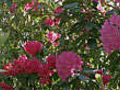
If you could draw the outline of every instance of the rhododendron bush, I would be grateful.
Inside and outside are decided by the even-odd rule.
[[[114,90],[120,90],[120,7],[120,0],[0,0],[0,89],[7,90],[49,90],[47,89],[54,90]]]

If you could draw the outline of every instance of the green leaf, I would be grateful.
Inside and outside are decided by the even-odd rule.
[[[0,90],[2,90],[4,89],[0,87]]]
[[[0,2],[5,2],[7,0],[0,0]]]
[[[79,24],[80,22],[80,25],[83,21],[84,19],[84,15],[83,17],[82,15],[78,21]]]
[[[87,77],[83,76],[84,75],[80,75],[79,78],[80,79],[83,81],[88,81]]]
[[[4,43],[7,39],[10,33],[11,32],[4,33],[6,32],[0,32],[0,45],[4,44]]]
[[[12,1],[10,0],[6,0],[7,5],[10,7],[12,6]]]
[[[79,12],[83,9],[79,8],[73,8],[75,9],[71,9],[70,11],[75,12]]]
[[[116,14],[116,10],[110,10],[112,11],[108,11],[107,10],[106,15],[109,15]]]
[[[94,73],[96,71],[94,70],[85,70],[82,72],[87,73]]]
[[[104,88],[103,81],[102,80],[102,76],[100,74],[96,74],[95,76],[99,85],[101,86],[99,87],[103,90]]]
[[[92,23],[90,22],[86,24],[85,27],[87,30],[92,30],[93,29],[95,25]]]
[[[73,2],[75,3],[71,3],[64,6],[64,8],[73,8],[77,6],[78,6],[79,3],[77,2]]]
[[[96,48],[97,47],[97,43],[95,39],[89,39],[88,42],[89,47],[92,48]]]

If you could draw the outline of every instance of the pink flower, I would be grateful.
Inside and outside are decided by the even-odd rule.
[[[43,64],[42,68],[40,65],[38,72],[38,76],[42,78],[48,78],[54,74],[55,73],[51,70],[50,69],[48,64]]]
[[[40,52],[41,52],[42,48],[42,43],[40,41],[39,43],[36,41],[28,41],[24,46],[24,50],[28,53],[34,56]]]
[[[27,3],[25,6],[25,11],[27,11],[31,9],[33,6],[34,8],[34,2],[30,3]]]
[[[58,40],[57,42],[53,42],[52,45],[53,46],[59,46],[60,44],[60,42]]]
[[[105,86],[108,82],[109,84],[109,82],[112,77],[111,75],[106,75],[104,74],[102,78],[103,83]]]
[[[102,70],[95,71],[96,74],[100,74],[103,75],[104,74]]]
[[[55,20],[56,20],[55,23],[57,25],[60,23],[61,19],[60,17],[56,17]]]
[[[120,0],[115,0],[116,3],[119,3],[120,1]]]
[[[16,3],[14,4],[12,4],[11,8],[10,6],[10,11],[13,13],[15,13]]]
[[[54,20],[49,18],[48,18],[43,22],[48,26],[54,26],[55,24]]]
[[[83,12],[83,13],[87,11],[84,9],[83,9],[79,12]]]
[[[91,68],[92,66],[88,61],[86,65]]]
[[[31,9],[33,10],[34,11],[38,9],[38,4],[39,6],[38,0],[34,1],[36,0],[33,0],[32,3],[30,3],[28,2],[25,6],[25,11],[27,11]],[[37,3],[36,4],[36,2],[37,2]],[[33,8],[34,9],[32,9],[32,8]]]
[[[4,73],[3,74],[15,76],[13,75],[20,75],[26,72],[26,73],[30,74],[34,73],[38,73],[38,72],[40,68],[40,71],[43,66],[41,62],[39,62],[39,60],[35,58],[34,58],[31,60],[27,59],[27,57],[26,57],[22,55],[22,57],[21,55],[18,59],[14,60],[14,63],[13,64],[9,63],[8,64],[4,66],[4,69],[7,71]]]
[[[62,80],[63,81],[64,81],[70,76],[74,73],[71,72],[74,72],[72,71],[77,69],[81,71],[83,69],[81,67],[83,64],[82,58],[77,55],[77,54],[72,51],[68,51],[70,52],[63,52],[57,57],[56,62],[56,68],[59,76]]]
[[[8,75],[12,75],[10,76],[18,75],[19,73],[19,75],[23,74],[25,70],[24,71],[25,61],[26,63],[28,59],[26,58],[28,57],[26,57],[22,55],[22,57],[21,55],[18,59],[14,60],[14,63],[13,64],[9,63],[8,64],[4,66],[4,69],[7,71],[3,74]]]
[[[49,67],[54,68],[56,68],[55,63],[56,65],[56,56],[55,55],[51,55],[47,57],[47,62],[49,66]]]
[[[50,31],[50,33],[49,31],[47,35],[46,35],[49,41],[52,43],[54,42],[62,36],[58,33],[53,32],[55,31]]]
[[[103,2],[104,2],[104,0],[92,0],[90,1],[100,2],[98,1]]]
[[[24,67],[26,64],[25,63],[29,61],[28,58],[22,55],[23,56],[21,56],[16,60],[14,60],[14,69],[16,74],[20,74],[19,75],[24,73],[25,71]]]
[[[108,54],[111,54],[112,50],[118,50],[120,46],[120,34],[119,30],[120,26],[119,28],[120,24],[120,16],[114,15],[110,18],[110,19],[105,21],[104,25],[102,27],[101,32],[100,30],[101,35],[100,39],[102,40],[103,44],[103,46],[105,50]]]
[[[26,73],[30,74],[34,73],[38,73],[38,72],[40,68],[40,71],[43,66],[41,62],[39,62],[39,60],[35,58],[34,58],[31,60],[27,59],[27,57],[26,57],[22,55],[22,57],[21,55],[18,59],[14,60],[14,63],[13,64],[9,63],[7,64],[9,65],[5,65],[4,68],[6,71],[6,72],[2,74],[10,75],[14,76],[15,75],[20,75],[26,72]]]
[[[55,73],[51,70],[50,69],[48,64],[42,64],[42,68],[40,65],[38,72],[38,76],[40,77],[40,83],[44,85],[50,83],[51,83],[50,77]]]
[[[13,86],[8,86],[8,84],[4,83],[0,83],[0,87],[4,89],[2,90],[13,90]]]
[[[9,63],[6,65],[4,65],[4,70],[5,70],[7,71],[2,73],[6,75],[11,75],[12,76],[16,75],[15,69],[13,64]]]
[[[50,31],[50,33],[49,31],[47,35],[46,35],[50,43],[52,43],[52,46],[59,46],[60,44],[60,42],[58,42],[60,41],[54,42],[62,36],[58,33],[56,33],[52,31]]]
[[[32,59],[34,60],[30,60],[26,62],[24,68],[26,73],[27,72],[28,74],[37,73],[39,69],[39,67],[41,64],[38,59],[34,58]]]
[[[73,35],[72,38],[73,42],[75,39],[75,37]]]
[[[101,11],[101,12],[105,12],[104,7],[102,7],[102,6],[98,4],[97,7],[97,9]]]
[[[54,12],[55,14],[59,14],[63,13],[64,9],[62,8],[58,8],[54,10]]]

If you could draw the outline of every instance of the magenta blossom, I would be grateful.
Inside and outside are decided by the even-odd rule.
[[[12,4],[11,8],[10,6],[10,11],[14,13],[15,13],[16,3],[14,4]]]
[[[101,4],[100,6],[98,3],[97,8],[97,9],[101,11],[101,12],[105,12],[104,6],[103,8]]]
[[[54,20],[49,18],[48,18],[43,22],[48,26],[54,26],[55,24]]]
[[[102,77],[103,84],[105,85],[111,81],[109,80],[113,77],[110,75],[105,75],[105,73]]]
[[[96,75],[97,74],[103,75],[104,74],[102,70],[95,71]]]
[[[120,0],[115,0],[116,3],[119,3],[120,1]]]
[[[60,39],[61,38],[61,35],[59,33],[56,33],[52,31],[48,32],[48,34],[46,35],[50,43],[52,43],[52,46],[59,46],[60,45],[60,42],[58,41],[58,39]],[[57,40],[57,41],[56,40]]]
[[[76,70],[77,69],[81,71],[82,69],[83,62],[81,57],[79,57],[76,53],[72,51],[66,52],[65,51],[63,52],[57,57],[56,62],[56,67],[59,77],[63,80],[61,81],[65,81],[68,77],[72,75],[75,69]]]
[[[23,74],[25,72],[24,67],[25,66],[27,65],[25,63],[29,61],[27,57],[23,55],[21,55],[18,59],[14,60],[14,66],[13,70],[15,70],[15,74]]]
[[[106,0],[92,0],[90,1],[100,2],[98,1],[103,2]]]
[[[55,15],[56,14],[60,14],[63,13],[64,8],[63,10],[63,8],[58,8],[54,10]]]
[[[34,11],[38,9],[38,5],[39,5],[38,0],[36,0],[37,3],[35,3],[35,0],[32,1],[32,3],[29,2],[25,5],[25,11],[28,11],[29,10],[32,9],[32,11]],[[32,8],[33,8],[33,9]]]
[[[49,31],[47,35],[46,35],[49,41],[52,43],[54,42],[62,36],[58,33],[53,32],[55,31],[50,31],[50,33]]]
[[[30,3],[27,3],[25,6],[25,11],[27,11],[31,9],[33,6],[34,8],[34,2]]]
[[[55,55],[51,55],[47,57],[47,62],[50,68],[56,68],[55,64],[56,62],[56,56]]]
[[[110,18],[110,19],[105,21],[104,25],[102,27],[101,32],[100,30],[101,35],[100,39],[102,40],[103,44],[103,46],[105,50],[108,54],[111,54],[112,50],[118,50],[120,47],[120,34],[119,30],[120,26],[120,16],[114,15]]]
[[[83,13],[87,11],[84,9],[83,9],[79,12],[83,12]]]
[[[24,66],[25,72],[29,73],[27,74],[37,73],[41,64],[38,59],[34,58],[32,60],[28,60],[25,64]]]
[[[2,88],[2,90],[13,90],[13,86],[9,86],[8,84],[4,83],[0,83],[0,88]]]
[[[60,17],[56,17],[55,20],[56,20],[55,23],[57,25],[60,23],[61,19]]]
[[[50,68],[48,64],[42,64],[42,68],[40,65],[38,72],[38,76],[40,77],[40,83],[44,85],[50,83],[51,83],[50,77],[54,74],[54,71],[50,70]]]
[[[60,44],[60,42],[58,40],[57,42],[53,42],[52,45],[53,46],[59,46]]]
[[[24,46],[24,50],[28,53],[34,56],[35,55],[40,52],[41,52],[42,48],[42,43],[40,41],[39,43],[36,41],[28,41]]]

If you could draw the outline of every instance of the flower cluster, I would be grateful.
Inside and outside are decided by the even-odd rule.
[[[52,43],[53,46],[59,46],[60,43],[58,42],[60,41],[54,42],[58,39],[60,39],[61,35],[58,33],[53,32],[55,31],[51,31],[46,34],[48,35],[46,35],[50,43]]]
[[[51,27],[55,25],[58,26],[59,22],[60,24],[61,18],[59,17],[58,17],[51,19],[52,18],[47,18],[44,22],[47,26],[51,26]]]
[[[33,10],[31,11],[35,11],[38,10],[38,4],[39,6],[38,0],[33,0],[32,3],[28,2],[25,6],[25,11],[27,11],[31,9]]]
[[[107,75],[103,74],[102,79],[104,85],[105,85],[111,81],[109,80],[113,77],[111,75]]]
[[[119,3],[120,1],[120,0],[115,0],[116,3]]]
[[[57,17],[53,18],[47,18],[44,22],[47,26],[51,26],[51,27],[55,25],[58,26],[59,22],[60,24],[61,18],[60,17]],[[55,15],[56,14],[60,14],[63,13],[63,8],[58,8],[54,10]]]
[[[43,84],[47,84],[49,81],[50,83],[50,81],[49,77],[53,75],[54,73],[51,69],[50,71],[51,67],[52,66],[52,67],[55,66],[55,62],[52,61],[52,65],[51,64],[51,61],[48,62],[48,64],[44,64],[41,62],[39,62],[39,60],[35,58],[32,59],[34,60],[29,60],[25,58],[27,57],[23,56],[20,56],[19,59],[15,60],[13,64],[8,63],[10,64],[4,66],[4,69],[7,71],[2,74],[13,76],[17,75],[21,75],[21,76],[25,74],[23,73],[31,74],[35,73],[38,74],[39,78],[40,76],[40,82]]]
[[[104,0],[92,0],[90,1],[99,2],[99,1],[102,2],[106,0]]]
[[[43,63],[43,61],[40,61],[34,57],[32,58],[34,59],[30,60],[25,56],[23,55],[21,56],[12,63],[8,63],[8,64],[4,66],[4,70],[5,68],[6,72],[1,73],[9,76],[21,75],[21,76],[25,74],[23,73],[31,74],[29,75],[34,74],[36,73],[40,78],[41,85],[42,84],[46,84],[51,82],[50,77],[54,74],[53,70],[50,70],[55,68],[56,57],[53,55],[48,56],[46,62],[47,63]],[[33,42],[28,41],[30,42],[27,42],[24,46],[25,51],[29,53],[29,54],[36,55],[40,50],[41,52],[41,43],[37,43],[36,41],[31,41]]]
[[[24,45],[24,47],[25,51],[30,54],[34,56],[38,53],[41,52],[42,48],[42,43],[40,41],[39,43],[36,41],[31,41],[33,42],[29,41]]]
[[[47,64],[52,68],[56,68],[55,63],[56,65],[56,56],[55,55],[52,55],[48,56],[47,60]]]
[[[55,15],[56,14],[60,14],[63,13],[64,8],[63,10],[63,8],[58,8],[54,10]]]
[[[40,77],[40,81],[43,85],[49,83],[51,83],[51,80],[48,78],[51,77],[54,73],[54,71],[50,70],[50,68],[48,64],[43,64],[42,67],[39,68],[38,75]]]
[[[31,74],[36,73],[38,72],[39,68],[42,64],[40,63],[38,59],[34,58],[32,59],[34,60],[30,60],[26,57],[22,55],[23,56],[21,56],[16,60],[14,60],[13,64],[9,63],[7,64],[9,65],[5,65],[4,68],[6,71],[5,73],[4,71],[4,74],[9,75],[15,76],[16,75],[21,75],[25,73]]]
[[[68,51],[70,52],[63,52],[57,57],[56,62],[56,67],[58,74],[62,80],[63,81],[65,81],[68,77],[74,73],[73,71],[77,69],[81,71],[83,69],[81,67],[83,64],[82,58],[77,55],[77,54],[72,51]]]
[[[15,13],[16,3],[12,4],[10,8],[10,12]]]
[[[53,19],[49,18],[48,18],[43,22],[48,26],[54,26],[55,24]]]
[[[118,50],[120,46],[120,34],[119,30],[120,26],[120,16],[114,15],[110,18],[110,19],[105,21],[104,25],[102,27],[101,32],[100,30],[101,35],[100,39],[102,40],[103,44],[103,46],[106,52],[109,54],[113,51],[111,50]]]
[[[2,88],[4,90],[13,90],[13,86],[9,86],[8,84],[4,83],[0,83],[0,88]]]

